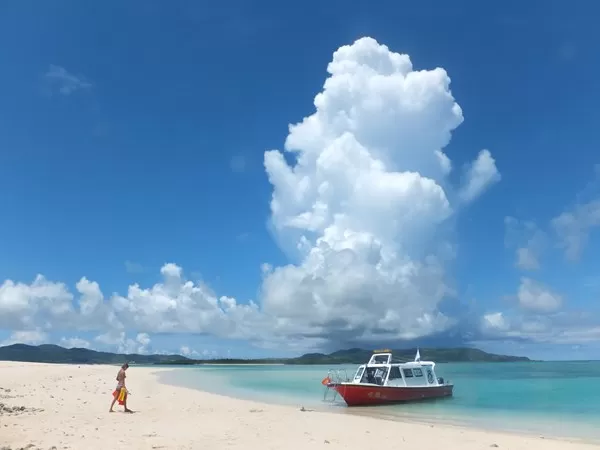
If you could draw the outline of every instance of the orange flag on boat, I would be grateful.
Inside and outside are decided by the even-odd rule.
[[[324,378],[321,383],[323,384],[321,385],[326,385],[330,383],[331,381],[331,380],[328,376]]]

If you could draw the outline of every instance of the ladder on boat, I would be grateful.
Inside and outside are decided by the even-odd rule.
[[[321,381],[325,388],[323,396],[323,401],[328,402],[335,402],[338,395],[338,391],[334,388],[337,384],[350,381],[348,377],[347,373],[345,369],[329,369],[326,377]]]

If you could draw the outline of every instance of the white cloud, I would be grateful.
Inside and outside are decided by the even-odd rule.
[[[490,333],[502,332],[506,332],[510,330],[510,324],[502,312],[494,312],[483,315],[481,325],[485,333],[492,332]]]
[[[487,149],[483,149],[479,154],[476,160],[472,163],[467,172],[467,176],[465,184],[459,193],[461,199],[465,202],[470,202],[478,197],[493,184],[500,181],[501,176],[496,166],[495,160]]]
[[[552,220],[551,225],[557,236],[559,241],[559,246],[564,250],[566,258],[571,261],[577,261],[580,257],[584,247],[587,243],[589,236],[591,230],[600,226],[600,200],[594,200],[587,203],[577,205],[570,211],[564,212]]]
[[[180,278],[182,274],[182,268],[172,263],[166,263],[161,269],[161,275],[162,273],[165,277],[176,278]]]
[[[551,322],[546,318],[532,317],[520,314],[514,315],[507,314],[506,312],[494,312],[483,315],[481,322],[481,330],[485,338],[520,339],[525,339],[537,341],[546,341],[551,340],[552,332]]]
[[[449,238],[456,207],[474,199],[499,178],[493,157],[484,149],[470,166],[463,189],[454,189],[447,178],[453,164],[443,150],[450,141],[452,131],[463,122],[463,115],[450,90],[450,79],[443,69],[413,70],[409,56],[395,53],[367,37],[336,50],[328,67],[329,76],[314,100],[315,112],[290,127],[284,148],[296,161],[291,167],[279,150],[265,151],[264,164],[272,188],[271,219],[277,242],[286,250],[293,251],[296,263],[277,268],[267,264],[261,266],[263,281],[257,303],[240,304],[235,298],[217,295],[206,285],[185,280],[182,268],[170,262],[161,268],[163,280],[147,289],[133,283],[126,293],[105,297],[98,284],[83,277],[76,286],[79,295],[76,299],[63,284],[48,282],[42,277],[29,286],[6,281],[0,288],[0,318],[9,327],[53,329],[109,330],[95,340],[128,352],[150,349],[144,333],[205,333],[220,337],[250,339],[263,345],[305,348],[334,342],[337,346],[360,339],[385,340],[418,338],[448,329],[455,321],[439,311],[440,302],[453,295],[445,268],[456,252]],[[134,340],[126,338],[126,330],[142,333]]]
[[[164,280],[145,290],[136,284],[130,286],[126,295],[115,294],[106,298],[97,283],[84,277],[75,285],[79,296],[74,296],[63,283],[54,283],[39,275],[31,285],[6,280],[0,287],[0,313],[1,327],[5,329],[18,329],[39,328],[46,331],[52,330],[109,331],[97,337],[98,342],[122,349],[143,349],[148,347],[148,333],[161,332],[180,333],[207,333],[222,337],[256,337],[261,335],[261,329],[255,329],[270,320],[261,314],[256,304],[239,305],[235,299],[225,296],[217,297],[206,285],[184,280],[181,267],[174,264],[165,264],[161,270]],[[134,341],[126,337],[126,330],[141,332]]]
[[[7,340],[0,343],[0,346],[4,346],[9,345],[20,343],[24,344],[35,345],[43,344],[48,342],[48,334],[40,330],[23,330],[21,331],[14,331]]]
[[[202,357],[205,358],[209,359],[211,358],[215,358],[218,356],[218,352],[215,350],[210,350],[206,349],[202,351]]]
[[[526,277],[522,277],[517,296],[519,304],[522,308],[539,313],[548,313],[556,311],[561,307],[563,301],[562,296],[538,282]]]
[[[271,264],[267,263],[262,263],[260,269],[261,267],[261,273],[264,275],[266,275],[272,272],[273,268]]]
[[[125,268],[128,273],[133,274],[143,273],[144,272],[144,268],[141,264],[127,260],[126,262],[125,260]]]
[[[125,332],[121,332],[109,331],[111,332],[96,336],[95,341],[110,347],[115,348],[118,353],[129,354],[145,354],[149,353],[151,340],[147,333],[138,333],[135,340],[127,337]]]
[[[540,268],[540,264],[537,256],[531,248],[526,247],[522,247],[517,249],[517,257],[516,266],[523,270],[535,270]]]
[[[495,339],[529,341],[540,343],[565,344],[583,344],[600,341],[600,324],[597,317],[575,312],[561,312],[548,315],[535,315],[519,313],[493,312],[483,316],[480,324],[481,340]]]
[[[149,346],[151,341],[150,336],[146,333],[138,333],[136,337],[136,341],[140,346],[139,348],[143,348],[145,353],[147,350],[148,345]]]
[[[43,326],[47,328],[60,327],[69,323],[69,319],[74,311],[72,306],[73,296],[64,283],[57,283],[46,280],[42,275],[38,275],[31,284],[17,283],[10,280],[4,281],[0,286],[0,328],[11,329],[25,329]]]
[[[66,338],[68,337],[63,337],[60,341],[60,345],[66,348],[90,348],[90,342],[84,339],[78,338],[79,337],[74,337]]]
[[[200,355],[196,350],[192,349],[188,346],[181,346],[180,349],[180,354],[183,356],[191,358],[197,357]]]
[[[552,220],[550,224],[552,230],[558,242],[558,247],[563,250],[567,260],[574,262],[579,260],[588,241],[591,231],[600,226],[600,164],[594,166],[594,175],[581,192],[578,193],[576,200],[573,206],[567,209]]]
[[[532,221],[522,221],[512,217],[505,217],[506,233],[505,245],[510,248],[515,247],[517,257],[516,266],[523,270],[535,270],[540,268],[540,256],[548,249],[550,242],[563,251],[565,256],[568,261],[574,262],[579,260],[593,230],[600,227],[600,201],[598,197],[598,189],[600,185],[600,164],[595,169],[595,176],[577,196],[575,204],[554,218],[544,228],[548,231],[543,231]]]
[[[148,332],[180,332],[207,333],[222,337],[236,337],[239,332],[245,337],[257,334],[251,329],[255,325],[260,325],[260,313],[257,304],[239,305],[235,299],[224,296],[218,297],[202,282],[196,284],[183,278],[182,268],[173,264],[166,264],[161,271],[164,277],[164,282],[155,284],[152,288],[143,289],[137,285],[130,285],[127,296],[113,295],[109,302],[113,318],[124,329],[132,329]],[[246,327],[249,333],[243,332]]]
[[[443,69],[414,71],[409,56],[394,53],[370,38],[364,38],[335,52],[323,90],[313,100],[317,111],[291,127],[284,148],[295,156],[296,164],[290,167],[280,151],[265,152],[265,166],[274,190],[271,203],[272,221],[280,242],[287,248],[298,250],[300,263],[276,268],[265,276],[262,291],[262,304],[264,311],[278,318],[281,324],[295,334],[333,340],[415,338],[443,330],[452,324],[452,320],[438,311],[439,302],[452,293],[446,283],[444,266],[448,244],[439,240],[445,222],[454,212],[451,200],[452,189],[446,177],[452,165],[442,149],[449,143],[452,131],[463,122],[462,111],[449,90],[450,79]],[[467,185],[459,196],[463,201],[472,200],[500,176],[488,151],[482,151],[469,172]]]
[[[600,339],[600,324],[598,316],[591,313],[560,310],[563,303],[563,297],[548,287],[526,277],[522,277],[516,297],[518,308],[513,310],[489,312],[481,317],[480,324],[480,340],[499,339],[505,340],[530,341],[541,343],[570,344],[585,343]]]
[[[81,295],[79,302],[80,309],[83,316],[87,316],[95,314],[102,306],[103,300],[103,295],[97,282],[91,282],[84,277],[75,285],[78,291]]]
[[[517,257],[517,267],[523,270],[534,270],[540,268],[540,256],[549,247],[548,243],[552,242],[554,247],[562,250],[566,259],[571,262],[575,262],[580,259],[590,237],[591,232],[600,226],[600,201],[598,192],[600,187],[600,165],[596,165],[594,169],[595,175],[577,195],[573,205],[554,218],[544,227],[546,231],[541,230],[533,221],[521,221],[512,217],[505,218],[506,230],[506,247],[516,247]]]
[[[564,344],[581,344],[600,341],[600,325],[590,327],[575,327],[571,329],[561,330],[558,332],[552,340],[552,342]]]
[[[505,243],[508,248],[516,247],[516,255],[515,266],[520,269],[529,271],[541,269],[540,259],[547,245],[547,237],[546,233],[539,229],[535,223],[531,221],[521,221],[512,217],[505,217],[506,234]]]
[[[84,90],[92,88],[92,84],[80,75],[78,76],[68,72],[65,68],[55,65],[50,65],[49,69],[44,76],[52,89],[57,89],[60,94],[65,95],[69,95],[79,90]]]

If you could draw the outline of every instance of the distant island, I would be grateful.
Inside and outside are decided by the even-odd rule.
[[[145,355],[135,354],[118,354],[107,352],[103,352],[82,348],[73,348],[69,349],[49,344],[34,346],[22,344],[15,344],[7,346],[0,347],[0,360],[9,361],[74,364],[121,364],[127,360],[132,364],[184,365],[219,364],[266,364],[311,365],[359,364],[366,362],[374,351],[357,348],[337,351],[329,354],[315,353],[309,353],[299,357],[285,358],[241,359],[193,359],[174,354],[170,355],[154,354]],[[423,360],[431,360],[437,362],[516,362],[531,361],[526,357],[521,357],[491,354],[475,348],[420,348],[420,353]],[[394,357],[403,360],[413,360],[416,350],[414,348],[392,350]]]

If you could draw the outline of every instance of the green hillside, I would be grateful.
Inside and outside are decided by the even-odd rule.
[[[0,360],[49,363],[92,364],[122,364],[127,361],[131,363],[144,364],[152,364],[169,361],[186,360],[185,357],[178,355],[149,355],[127,354],[118,354],[106,352],[100,352],[83,348],[76,348],[68,349],[55,345],[45,345],[33,346],[22,344],[15,344],[0,348]]]
[[[529,361],[530,358],[491,354],[475,348],[420,348],[421,360],[430,360],[436,362],[502,362]],[[367,362],[373,352],[372,350],[367,350],[356,348],[337,351],[330,354],[312,353],[288,360],[287,364],[358,364]],[[395,359],[408,361],[414,359],[416,348],[411,349],[403,349],[391,350]]]
[[[337,351],[329,354],[315,353],[309,353],[299,357],[287,358],[245,359],[222,359],[200,360],[191,359],[178,355],[158,355],[118,354],[106,352],[102,352],[81,348],[68,349],[55,345],[47,345],[33,346],[22,344],[16,344],[0,348],[0,360],[51,363],[88,364],[121,364],[126,361],[139,364],[166,364],[181,365],[204,364],[296,364],[313,365],[358,364],[367,362],[373,351],[357,348]],[[420,352],[422,360],[431,360],[437,362],[502,362],[529,361],[530,358],[490,354],[478,349],[462,347],[464,348],[421,348]],[[400,360],[412,360],[417,349],[399,349],[393,351],[394,357]]]

